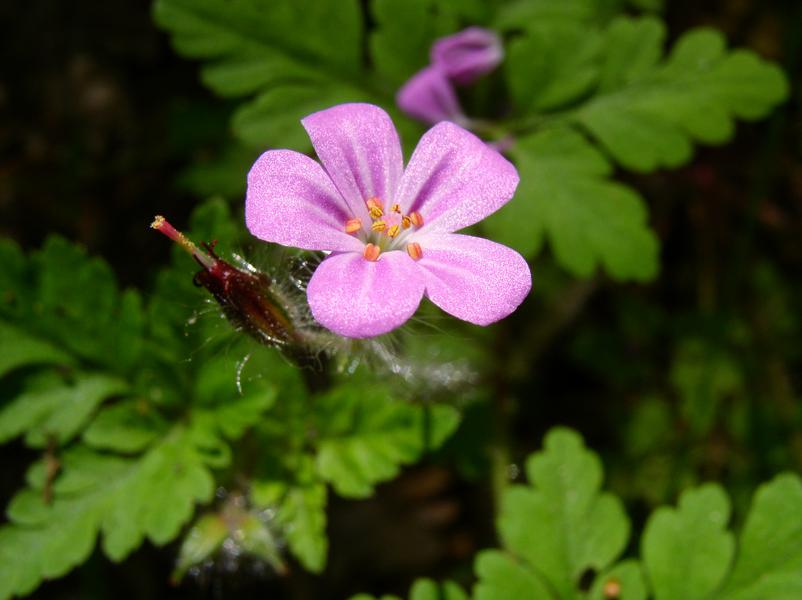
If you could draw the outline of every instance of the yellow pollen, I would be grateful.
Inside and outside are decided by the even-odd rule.
[[[400,231],[400,227],[397,224],[392,226],[387,230],[387,234],[390,238],[394,238],[398,235]]]
[[[382,217],[384,213],[380,201],[377,197],[373,197],[366,200],[366,205],[370,214],[371,218],[377,219]]]
[[[409,216],[404,215],[401,222],[402,224],[403,229],[408,229],[411,225],[411,220]]]
[[[362,224],[360,219],[354,218],[346,222],[345,229],[346,233],[354,233],[358,231],[362,228]]]
[[[396,203],[392,205],[390,209],[391,212],[399,213],[400,215],[400,205],[397,203]]]
[[[367,260],[372,262],[376,262],[381,252],[379,246],[369,243],[364,246],[363,257]]]
[[[409,217],[412,224],[416,227],[421,227],[424,223],[422,215],[416,211],[411,213],[410,213]]]
[[[383,232],[387,227],[386,223],[383,221],[376,221],[372,223],[371,228],[374,231],[379,232]]]
[[[416,241],[411,243],[407,244],[406,249],[410,257],[414,260],[420,260],[422,257],[422,250],[420,245]]]

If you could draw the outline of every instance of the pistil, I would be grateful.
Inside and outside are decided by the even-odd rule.
[[[190,240],[182,233],[174,228],[163,216],[157,215],[151,225],[152,228],[160,232],[175,242],[192,256],[202,266],[207,269],[213,268],[215,264],[215,260],[203,252]]]

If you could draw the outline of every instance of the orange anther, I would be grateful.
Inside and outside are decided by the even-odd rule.
[[[375,219],[379,218],[383,216],[383,210],[379,198],[375,197],[371,197],[365,202],[371,217]]]
[[[390,210],[391,212],[400,213],[400,206],[398,203],[394,203],[391,207]]]
[[[419,212],[415,211],[410,213],[409,217],[412,224],[416,227],[421,227],[424,223],[422,215]]]
[[[369,243],[364,246],[363,257],[367,260],[372,262],[376,262],[381,252],[379,246]]]
[[[362,228],[362,224],[360,219],[354,218],[346,222],[345,229],[346,233],[352,234],[358,231]]]
[[[422,250],[420,245],[416,241],[411,243],[407,244],[406,249],[410,257],[414,260],[418,260],[422,258]]]
[[[387,227],[386,223],[383,221],[376,221],[372,223],[371,228],[374,231],[379,232],[383,232]]]
[[[410,217],[406,215],[402,217],[402,221],[401,222],[403,229],[408,229],[411,225],[411,221]]]
[[[399,234],[400,230],[400,226],[396,224],[392,226],[387,230],[387,234],[390,238],[394,238]]]

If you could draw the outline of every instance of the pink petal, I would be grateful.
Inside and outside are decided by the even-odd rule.
[[[406,322],[417,310],[423,294],[424,284],[421,272],[408,254],[398,251],[382,253],[375,263],[364,259],[361,253],[347,253],[330,256],[319,265],[308,284],[307,293],[310,308],[315,319],[325,327],[343,336],[354,338],[372,337],[391,331]]]
[[[376,196],[384,203],[394,195],[403,170],[403,156],[397,132],[390,118],[385,111],[375,105],[351,103],[338,105],[305,117],[302,122],[322,163],[349,206],[353,216],[364,220],[368,219],[365,201]]]
[[[247,226],[253,235],[265,241],[312,250],[334,250],[338,251],[357,250],[362,246],[360,241],[344,232],[345,223],[350,218],[350,211],[330,179],[319,164],[307,156],[290,150],[271,150],[262,154],[253,165],[248,175],[245,213]]]
[[[479,325],[487,325],[508,316],[517,308],[529,293],[531,286],[531,274],[528,264],[521,255],[507,247],[485,239],[459,234],[430,234],[416,238],[422,249],[422,257],[417,263],[425,274],[426,294],[432,302],[445,311],[463,320]]]
[[[425,229],[429,231],[450,232],[464,228],[481,220],[501,207],[513,196],[519,180],[515,167],[497,151],[489,146],[473,134],[450,122],[442,122],[429,130],[421,139],[412,156],[400,183],[397,200],[404,212],[419,211],[423,217]]]
[[[431,56],[432,63],[441,68],[448,77],[458,84],[463,85],[469,84],[496,68],[503,58],[503,49],[500,38],[492,31],[478,27],[471,27],[453,35],[442,38],[436,41],[432,47]]]
[[[440,68],[433,66],[428,66],[411,77],[399,91],[396,96],[396,102],[400,109],[410,116],[426,123],[433,124],[446,120],[458,122],[465,122],[466,118],[463,113],[456,95],[444,72]]]

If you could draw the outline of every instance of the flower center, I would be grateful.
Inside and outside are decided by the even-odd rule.
[[[421,246],[417,242],[404,243],[407,231],[411,231],[422,227],[424,223],[423,218],[419,212],[413,211],[407,215],[402,213],[399,204],[395,203],[386,208],[379,197],[372,197],[365,202],[371,222],[365,227],[359,218],[350,219],[345,224],[344,228],[346,233],[358,236],[365,244],[363,255],[366,260],[377,261],[382,251],[399,249],[405,247],[408,254],[415,260],[419,260],[422,256]]]

